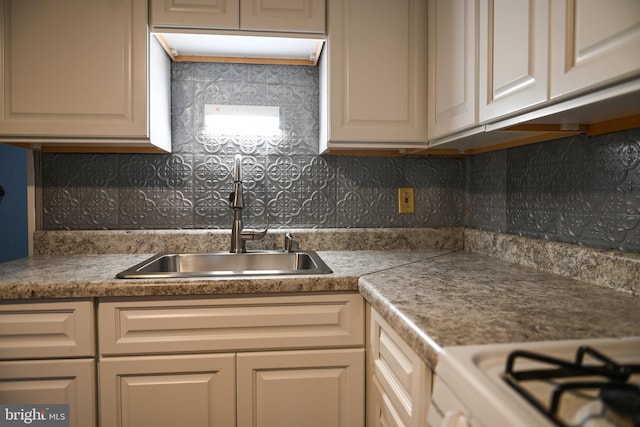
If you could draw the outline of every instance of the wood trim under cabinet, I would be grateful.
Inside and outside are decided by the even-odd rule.
[[[167,154],[167,152],[157,147],[133,147],[99,146],[54,146],[26,143],[18,143],[6,142],[10,145],[26,149],[43,152],[85,153],[137,153],[160,154]]]
[[[562,125],[538,123],[526,123],[503,128],[503,129],[491,131],[496,134],[503,132],[517,133],[522,131],[522,136],[495,144],[472,148],[462,152],[452,148],[448,149],[418,149],[412,150],[408,149],[396,150],[331,150],[325,153],[333,155],[364,156],[384,156],[389,157],[410,156],[436,156],[461,157],[516,147],[559,139],[582,134],[593,136],[636,128],[640,128],[640,113],[610,120],[584,125],[578,125],[573,129],[564,129]]]
[[[324,44],[324,40],[318,40],[314,59],[307,60],[301,59],[265,58],[239,57],[206,56],[196,55],[184,55],[174,54],[174,51],[164,37],[158,33],[154,35],[171,60],[175,62],[199,62],[222,63],[234,63],[276,65],[293,65],[316,66],[319,60],[322,49]]]

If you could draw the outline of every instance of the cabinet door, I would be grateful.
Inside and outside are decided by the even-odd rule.
[[[551,97],[554,98],[573,93],[587,90],[613,83],[640,73],[640,2],[636,0],[613,0],[604,2],[596,0],[557,0],[551,2]]]
[[[542,103],[547,100],[548,74],[549,2],[540,0],[480,0],[479,20],[479,121],[484,122],[502,116]]]
[[[219,354],[217,355],[199,355],[105,358],[99,362],[100,398],[100,418],[102,426],[155,427],[164,427],[187,426],[194,427],[231,426],[235,425],[234,354]]]
[[[321,427],[330,426],[355,427],[364,425],[364,349],[346,349],[340,350],[296,351],[251,353],[237,354],[238,420],[238,427],[267,426],[290,427]]]
[[[372,375],[367,386],[367,412],[366,427],[404,427],[405,425],[401,417],[395,409],[391,399],[382,387],[376,376]]]
[[[88,427],[96,425],[95,370],[93,359],[77,359],[71,360],[8,361],[0,363],[0,401],[4,404],[69,404],[69,427]]]
[[[241,30],[283,31],[296,32],[325,33],[325,0],[241,0],[240,24]]]
[[[449,134],[477,124],[476,103],[476,0],[429,0],[429,103],[428,118],[430,139]]]
[[[421,427],[426,426],[427,412],[431,396],[431,372],[423,361],[403,340],[376,311],[367,306],[369,316],[368,367],[367,381],[368,401],[367,426],[390,425]]]
[[[147,134],[147,2],[143,0],[123,0],[115,2],[104,0],[5,0],[0,3],[1,36],[0,81],[0,135],[48,137],[120,137],[143,136]]]
[[[329,0],[327,26],[328,42],[321,63],[321,151],[331,148],[394,148],[425,147],[427,138],[427,0]]]
[[[239,29],[239,0],[151,0],[150,5],[150,21],[153,28],[171,27],[186,28],[221,29]]]

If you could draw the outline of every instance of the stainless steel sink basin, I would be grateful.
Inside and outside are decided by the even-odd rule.
[[[279,251],[257,251],[244,253],[215,252],[209,253],[160,253],[116,275],[117,278],[125,279],[138,278],[184,278],[230,276],[268,275],[325,274],[333,272],[314,251],[283,252]]]

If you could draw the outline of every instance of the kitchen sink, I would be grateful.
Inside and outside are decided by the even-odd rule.
[[[315,251],[297,251],[293,252],[273,251],[253,251],[245,253],[215,252],[209,253],[160,253],[116,275],[119,279],[148,278],[160,279],[167,278],[186,278],[232,276],[266,275],[328,274],[333,272]]]

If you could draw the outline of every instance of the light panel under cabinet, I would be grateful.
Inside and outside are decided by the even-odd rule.
[[[171,58],[175,61],[208,62],[236,62],[259,63],[272,63],[316,66],[324,43],[323,39],[261,36],[224,35],[220,34],[166,33],[156,33],[155,35]]]

